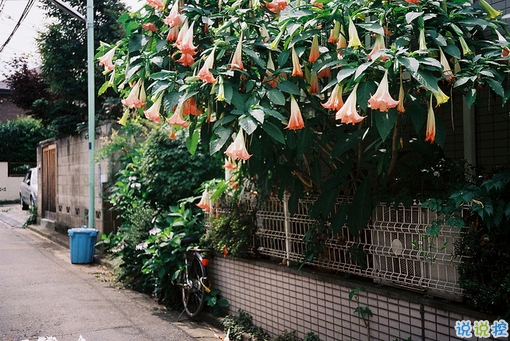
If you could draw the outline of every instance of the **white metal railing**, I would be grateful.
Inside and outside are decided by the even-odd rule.
[[[315,266],[371,278],[380,283],[425,292],[429,294],[454,300],[462,300],[462,291],[458,284],[458,276],[457,267],[461,260],[454,256],[454,245],[461,239],[461,231],[444,225],[439,236],[432,238],[425,231],[437,217],[435,213],[417,204],[409,207],[380,204],[373,210],[372,219],[359,236],[352,236],[345,225],[341,227],[341,232],[335,237],[331,234],[323,236],[321,240],[324,246],[323,252],[308,263]],[[305,235],[317,222],[308,217],[308,210],[314,202],[313,198],[300,200],[297,212],[291,215],[287,207],[287,196],[282,200],[271,196],[256,212],[257,229],[256,236],[259,252],[264,255],[280,258],[287,264],[291,261],[302,262],[306,246],[304,239]],[[339,199],[337,207],[343,200]]]

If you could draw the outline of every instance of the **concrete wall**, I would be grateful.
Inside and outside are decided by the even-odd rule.
[[[57,174],[57,188],[55,228],[61,230],[88,225],[89,187],[88,180],[89,158],[87,130],[80,134],[43,142],[38,146],[38,165],[42,160],[42,149],[52,143],[56,144]],[[110,209],[110,205],[104,200],[105,190],[113,180],[114,166],[110,159],[95,163],[95,228],[102,233],[109,233],[115,228],[115,214]],[[104,141],[109,135],[112,128],[112,122],[97,128],[101,131],[96,137],[96,151],[104,146]]]
[[[23,177],[8,177],[8,162],[0,162],[0,201],[5,200],[19,200],[19,192],[20,184],[23,180]]]
[[[377,285],[369,281],[348,279],[341,274],[332,275],[308,269],[299,271],[296,269],[260,261],[236,260],[219,256],[213,259],[208,267],[214,289],[219,288],[222,294],[230,303],[229,313],[236,316],[239,308],[252,315],[254,324],[264,329],[274,337],[285,331],[297,331],[297,336],[302,337],[309,332],[314,332],[323,341],[354,340],[368,340],[367,329],[359,316],[353,311],[359,304],[349,300],[349,291],[362,285],[365,290],[360,292],[359,305],[369,307],[373,314],[369,319],[371,340],[393,341],[397,338],[428,341],[465,340],[456,336],[455,321],[470,320],[474,325],[474,321],[488,320],[492,324],[495,318],[467,309],[460,304],[438,299],[404,290]],[[508,338],[499,338],[496,340],[508,340]],[[476,340],[476,336],[467,340]]]

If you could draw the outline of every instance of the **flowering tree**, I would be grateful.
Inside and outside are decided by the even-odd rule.
[[[348,212],[348,225],[353,234],[363,228],[371,212],[374,189],[387,183],[398,166],[399,153],[407,147],[402,136],[410,136],[433,146],[444,144],[445,128],[435,116],[440,111],[457,111],[452,104],[452,96],[464,96],[469,106],[475,103],[479,89],[487,87],[506,102],[510,94],[506,86],[509,75],[509,52],[508,33],[501,14],[483,0],[475,5],[466,0],[445,1],[405,0],[344,1],[228,0],[175,1],[147,0],[146,6],[137,12],[123,15],[120,19],[125,26],[128,37],[114,44],[104,43],[97,55],[108,77],[100,92],[112,87],[119,92],[126,109],[121,123],[142,115],[155,122],[170,124],[173,130],[187,129],[189,133],[187,144],[192,151],[200,141],[212,154],[225,153],[227,167],[255,182],[259,192],[290,190],[292,206],[308,190],[320,195],[311,215],[324,218],[330,216],[337,197],[343,195],[354,196],[351,204],[344,202],[332,218],[341,227]]]

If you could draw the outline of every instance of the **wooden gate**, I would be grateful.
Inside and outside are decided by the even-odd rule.
[[[55,221],[56,215],[56,149],[56,145],[54,144],[43,148],[42,173],[42,212],[43,218],[47,218]]]

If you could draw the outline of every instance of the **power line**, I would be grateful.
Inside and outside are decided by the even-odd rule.
[[[2,52],[5,47],[10,41],[20,26],[23,21],[26,17],[30,11],[36,0],[29,0],[23,12],[13,30],[7,39],[4,43],[0,48],[0,52]]]

